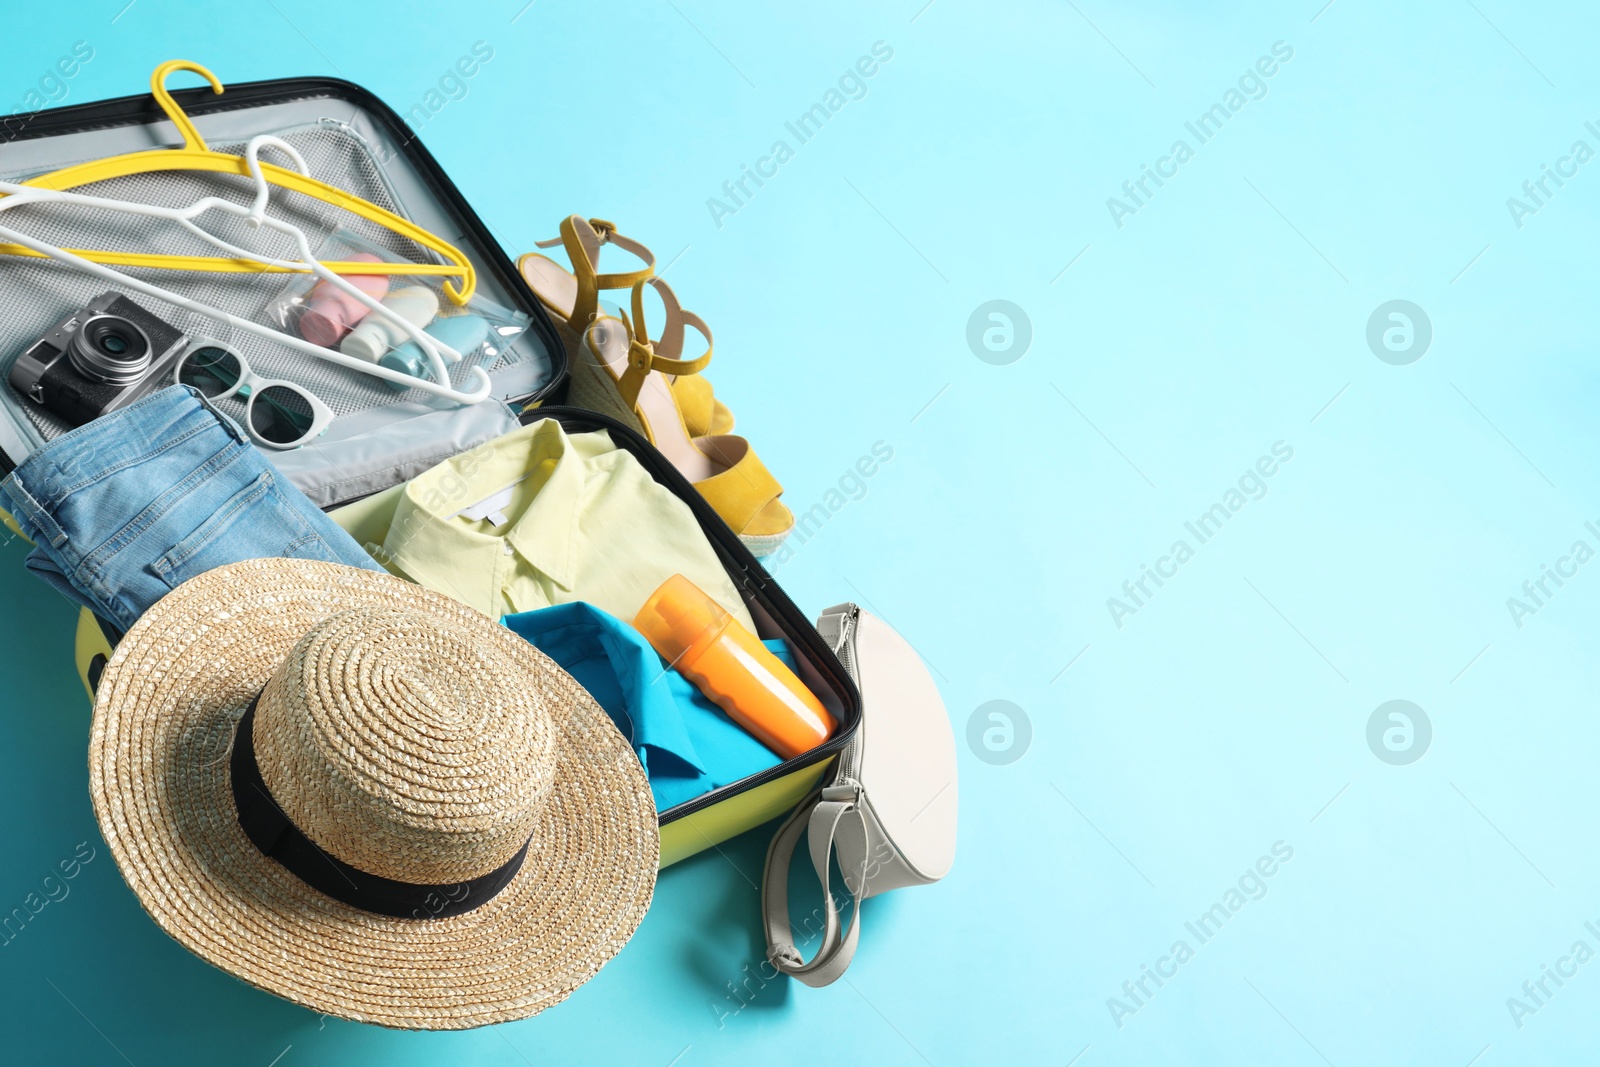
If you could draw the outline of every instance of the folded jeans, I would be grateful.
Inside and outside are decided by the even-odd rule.
[[[253,558],[284,557],[316,559],[377,570],[382,568],[264,458],[239,427],[188,386],[172,386],[50,441],[0,483],[0,502],[35,545],[26,565],[68,597],[125,632],[155,602],[186,579],[225,564]]]

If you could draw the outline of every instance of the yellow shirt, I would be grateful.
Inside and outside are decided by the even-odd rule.
[[[605,430],[568,435],[557,422],[546,418],[452,458],[411,481],[401,496],[377,558],[393,571],[494,617],[581,600],[630,623],[649,596],[672,574],[684,574],[754,633],[753,621],[734,584],[688,506],[658,482],[627,452],[615,447]]]

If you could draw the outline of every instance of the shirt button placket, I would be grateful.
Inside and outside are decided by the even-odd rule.
[[[507,540],[502,540],[502,551],[496,559],[495,574],[497,596],[510,608],[511,614],[521,610],[517,598],[513,595],[515,574],[514,553],[511,543]]]

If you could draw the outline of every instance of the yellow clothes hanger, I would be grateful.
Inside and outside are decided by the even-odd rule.
[[[253,178],[244,157],[209,150],[195,126],[164,86],[169,75],[180,70],[197,73],[208,81],[217,95],[224,91],[221,81],[203,65],[176,59],[158,66],[151,76],[151,90],[157,102],[182,137],[184,147],[133,152],[71,166],[19,183],[46,189],[65,190],[113,178],[170,170],[205,171]],[[475,269],[460,250],[404,218],[340,188],[272,164],[258,164],[267,182],[304,194],[372,221],[419,245],[431,249],[447,261],[443,264],[339,261],[324,264],[340,275],[431,275],[455,279],[442,283],[446,295],[456,306],[466,305],[475,289]],[[235,273],[282,272],[306,273],[305,268],[278,267],[236,258],[93,250],[71,249],[65,250],[95,263],[188,271]],[[40,252],[21,245],[0,243],[0,255],[43,257]]]

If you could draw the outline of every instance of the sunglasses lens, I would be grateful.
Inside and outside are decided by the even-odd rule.
[[[213,345],[197,349],[185,358],[179,370],[179,382],[194,388],[209,398],[217,397],[233,389],[239,382],[241,375],[241,367],[238,357],[225,349]]]
[[[311,432],[315,418],[315,413],[309,398],[301,392],[284,386],[274,385],[258,391],[250,408],[251,429],[263,440],[276,445],[285,446],[303,442]]]

